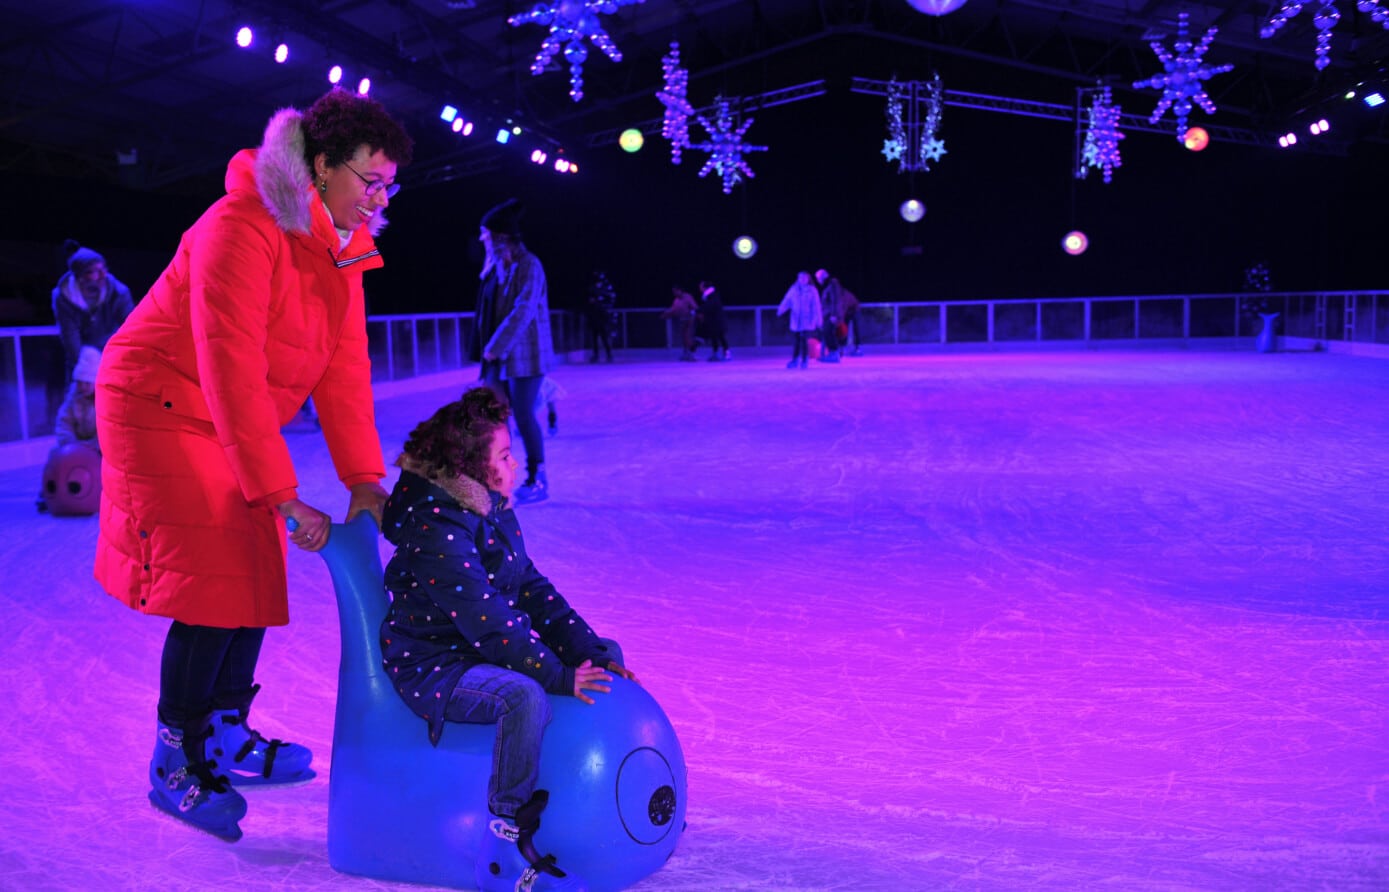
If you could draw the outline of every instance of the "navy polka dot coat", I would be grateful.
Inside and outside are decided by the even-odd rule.
[[[394,687],[410,708],[429,721],[431,741],[439,742],[449,697],[466,670],[475,664],[490,663],[531,676],[549,693],[573,695],[574,669],[586,659],[605,667],[610,656],[598,636],[529,560],[515,512],[501,505],[501,496],[466,477],[440,480],[427,478],[407,457],[401,460],[403,471],[383,512],[383,530],[396,551],[385,569],[385,585],[393,600],[380,630],[383,664]]]

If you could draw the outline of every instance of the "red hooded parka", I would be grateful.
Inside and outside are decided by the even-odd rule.
[[[379,217],[353,233],[345,248],[312,184],[299,111],[283,110],[270,121],[261,148],[239,152],[229,164],[223,196],[184,235],[172,262],[106,347],[97,383],[98,436],[104,455],[95,575],[106,591],[135,609],[192,624],[228,628],[285,625],[288,621],[284,523],[273,506],[296,495],[297,480],[281,430],[312,394],[337,474],[345,486],[381,480],[385,475],[370,386],[362,273],[382,264],[371,235],[385,222]]]

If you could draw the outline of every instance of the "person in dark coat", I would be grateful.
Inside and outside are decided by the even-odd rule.
[[[822,338],[824,350],[820,358],[824,362],[834,363],[840,361],[840,327],[843,322],[842,288],[838,280],[830,275],[826,269],[819,269],[815,274],[816,283],[820,293],[822,313]]]
[[[715,284],[702,280],[699,284],[700,294],[700,305],[699,314],[702,320],[704,330],[711,346],[709,361],[726,361],[731,357],[727,337],[727,326],[723,303]]]
[[[129,289],[108,271],[104,257],[95,251],[82,246],[74,240],[68,240],[64,246],[67,256],[68,271],[60,278],[51,295],[53,313],[57,324],[65,362],[64,383],[71,383],[82,346],[93,347],[99,352],[133,310],[134,304]]]
[[[588,290],[585,309],[592,345],[592,361],[596,363],[600,358],[600,349],[606,353],[607,362],[613,362],[612,342],[616,331],[617,321],[615,289],[604,272],[596,271]]]
[[[385,584],[393,599],[380,631],[384,668],[404,703],[427,721],[430,740],[437,744],[448,722],[497,724],[497,737],[488,789],[488,807],[493,816],[475,868],[475,878],[483,890],[512,890],[524,872],[538,870],[536,889],[582,888],[582,881],[558,871],[551,856],[540,856],[532,839],[549,794],[536,788],[544,730],[552,715],[546,693],[570,695],[592,705],[591,692],[607,693],[613,674],[635,681],[615,641],[600,638],[530,561],[511,499],[518,465],[511,452],[510,408],[492,388],[478,385],[413,429],[397,464],[403,469],[384,510],[383,532],[396,549],[385,570]],[[487,868],[500,864],[499,875]]]

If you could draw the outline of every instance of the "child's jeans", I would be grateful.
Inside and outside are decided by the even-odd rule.
[[[535,680],[521,673],[490,664],[483,664],[468,669],[452,693],[445,714],[449,721],[469,723],[496,723],[497,731],[488,790],[488,808],[495,816],[514,818],[518,809],[530,800],[536,786],[544,731],[551,719],[551,711],[545,691]],[[611,639],[603,639],[612,661],[625,665],[620,647]],[[605,695],[596,692],[595,700]]]

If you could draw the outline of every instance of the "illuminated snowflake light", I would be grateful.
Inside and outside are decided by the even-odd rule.
[[[530,11],[511,16],[507,23],[512,26],[531,24],[549,25],[549,30],[530,68],[532,75],[541,75],[552,59],[562,51],[570,70],[570,96],[576,102],[583,98],[583,67],[588,52],[583,41],[588,40],[614,62],[621,62],[622,54],[605,30],[599,18],[600,14],[613,14],[621,7],[645,2],[645,0],[560,0],[553,5],[543,2],[536,4]]]
[[[754,172],[742,157],[746,152],[765,151],[768,147],[746,144],[742,137],[754,121],[750,117],[739,124],[728,100],[719,95],[715,101],[715,118],[712,123],[696,111],[694,115],[698,122],[708,133],[708,139],[700,143],[689,143],[688,148],[709,152],[710,156],[698,175],[704,177],[711,172],[717,172],[722,180],[724,194],[730,194],[733,186],[745,178],[754,178]]]
[[[669,53],[662,58],[664,89],[655,95],[665,106],[662,134],[671,144],[672,164],[680,165],[682,150],[689,146],[688,118],[694,113],[687,99],[688,71],[680,66],[679,43],[671,42]]]
[[[944,142],[937,136],[943,104],[943,91],[939,76],[935,75],[930,82],[901,84],[894,79],[888,83],[885,113],[887,119],[888,139],[884,141],[882,153],[888,162],[898,161],[898,173],[912,171],[929,171],[931,162],[939,161],[947,152]],[[918,116],[924,107],[924,118]]]
[[[1314,0],[1319,8],[1312,19],[1317,31],[1314,65],[1319,71],[1330,65],[1331,32],[1342,16],[1334,3],[1329,0]],[[1266,21],[1260,31],[1260,36],[1265,39],[1273,37],[1288,21],[1298,15],[1307,4],[1293,0],[1284,0],[1279,10]],[[1357,7],[1361,12],[1366,13],[1383,28],[1389,29],[1389,10],[1380,5],[1381,0],[1358,0]]]
[[[1111,89],[1107,86],[1096,91],[1092,104],[1087,113],[1088,121],[1082,151],[1081,163],[1077,173],[1078,178],[1086,177],[1091,167],[1100,169],[1105,183],[1111,183],[1113,169],[1122,165],[1118,142],[1126,137],[1119,131],[1118,125],[1122,110],[1112,102]]]
[[[1177,34],[1171,54],[1157,40],[1149,43],[1164,67],[1166,73],[1132,83],[1135,89],[1147,88],[1162,89],[1163,95],[1149,119],[1149,123],[1156,123],[1170,107],[1176,118],[1176,137],[1180,142],[1188,128],[1187,119],[1194,103],[1208,114],[1214,114],[1216,107],[1205,91],[1203,82],[1213,76],[1233,70],[1233,65],[1208,66],[1203,61],[1203,57],[1218,30],[1214,27],[1209,28],[1199,43],[1193,45],[1188,32],[1188,13],[1180,12],[1178,18]]]

